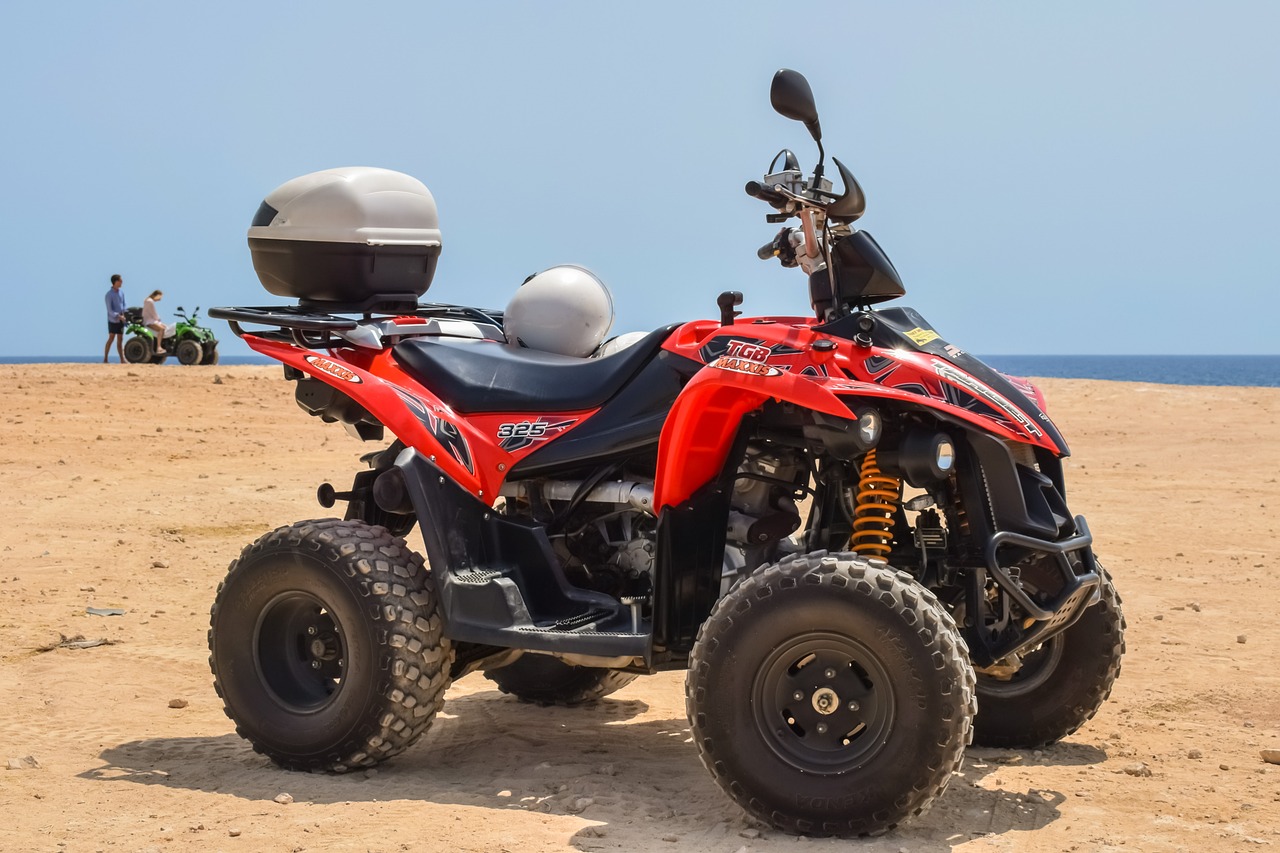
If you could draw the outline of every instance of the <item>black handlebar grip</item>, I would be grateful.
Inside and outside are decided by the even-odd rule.
[[[757,254],[758,258],[762,260],[768,260],[776,256],[778,252],[777,243],[777,239],[771,241],[758,249]]]
[[[784,197],[779,194],[775,191],[757,181],[751,181],[746,184],[745,191],[751,196],[771,203],[784,201]]]

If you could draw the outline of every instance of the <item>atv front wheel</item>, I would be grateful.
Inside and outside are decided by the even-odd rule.
[[[183,365],[194,365],[200,363],[203,356],[203,348],[199,341],[188,339],[178,343],[176,351],[176,356],[179,362]]]
[[[521,700],[538,704],[572,706],[594,702],[623,688],[637,678],[636,674],[601,668],[573,666],[547,655],[525,654],[510,664],[485,672],[485,677],[494,682],[501,692],[515,696]]]
[[[287,769],[341,771],[370,766],[406,749],[427,729],[443,702],[453,654],[450,641],[443,636],[438,599],[421,557],[384,529],[356,520],[303,521],[268,533],[243,550],[220,586],[211,613],[209,641],[214,684],[236,729],[257,750]]]
[[[821,835],[863,835],[885,832],[905,818],[921,813],[942,793],[963,758],[975,710],[974,679],[965,644],[951,618],[933,594],[904,573],[845,554],[814,552],[757,571],[722,599],[702,627],[691,655],[685,703],[702,761],[725,792],[754,816],[788,832]]]
[[[977,681],[979,711],[974,724],[974,743],[979,746],[1029,749],[1051,744],[1072,733],[1093,716],[1107,698],[1120,671],[1124,647],[1125,622],[1119,597],[1109,575],[1099,566],[1101,578],[1100,601],[1089,607],[1075,624],[1023,657],[1021,668],[1006,678],[978,672]],[[1046,585],[1061,584],[1061,580],[1050,567],[1033,566],[1022,570],[1022,580],[1034,597]]]
[[[125,342],[122,352],[125,362],[136,364],[147,363],[151,361],[154,355],[152,343],[142,336],[134,336]]]

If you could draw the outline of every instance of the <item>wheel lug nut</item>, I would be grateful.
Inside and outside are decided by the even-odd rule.
[[[311,668],[317,670],[321,668],[321,662],[317,660],[313,660],[311,663]]]
[[[793,694],[793,699],[796,701],[802,701],[804,697],[803,691],[796,690]]]
[[[817,734],[825,734],[828,730],[827,725],[823,723],[819,723],[816,727]]]
[[[848,704],[848,709],[853,712],[857,712],[860,707],[858,702],[854,701],[850,701]]]
[[[306,631],[309,636],[314,636],[318,633],[316,626],[308,626]]]
[[[832,668],[826,669],[824,674],[827,679],[833,679],[836,675],[836,671]]]

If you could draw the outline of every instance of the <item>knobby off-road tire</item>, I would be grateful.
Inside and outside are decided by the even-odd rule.
[[[686,686],[686,707],[700,756],[722,789],[749,813],[787,832],[820,835],[875,835],[924,810],[944,791],[968,744],[975,710],[974,677],[965,644],[951,618],[933,594],[904,573],[845,554],[814,552],[757,571],[722,599],[702,627],[692,652]]]
[[[176,351],[177,360],[183,365],[187,366],[199,364],[203,357],[203,348],[199,341],[187,339],[178,343]]]
[[[208,634],[215,687],[238,731],[257,750],[287,769],[343,771],[370,766],[406,749],[428,728],[443,702],[453,656],[451,642],[442,635],[443,623],[435,590],[421,557],[383,528],[357,520],[326,519],[301,522],[272,531],[245,548],[218,589]]]
[[[501,692],[515,696],[521,700],[542,705],[574,706],[594,702],[623,688],[637,678],[636,674],[601,668],[574,666],[547,655],[525,654],[507,666],[485,672],[485,677],[494,682]]]
[[[1121,660],[1125,651],[1124,632],[1126,625],[1119,597],[1108,573],[1099,566],[1102,582],[1099,601],[1087,609],[1076,623],[1024,657],[1022,668],[1007,681],[979,673],[977,679],[979,711],[974,724],[974,743],[979,746],[1029,749],[1051,744],[1072,733],[1092,717],[1109,696],[1121,668]],[[1034,566],[1022,573],[1023,583],[1062,583]]]
[[[153,346],[149,341],[140,336],[133,336],[124,343],[122,350],[124,360],[129,363],[138,364],[150,362],[154,358]]]

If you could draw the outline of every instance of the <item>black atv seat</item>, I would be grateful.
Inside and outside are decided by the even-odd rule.
[[[496,342],[439,337],[407,339],[394,347],[392,353],[401,366],[458,413],[572,411],[598,408],[618,392],[657,352],[676,326],[672,325],[656,330],[620,352],[601,358],[576,358]]]

